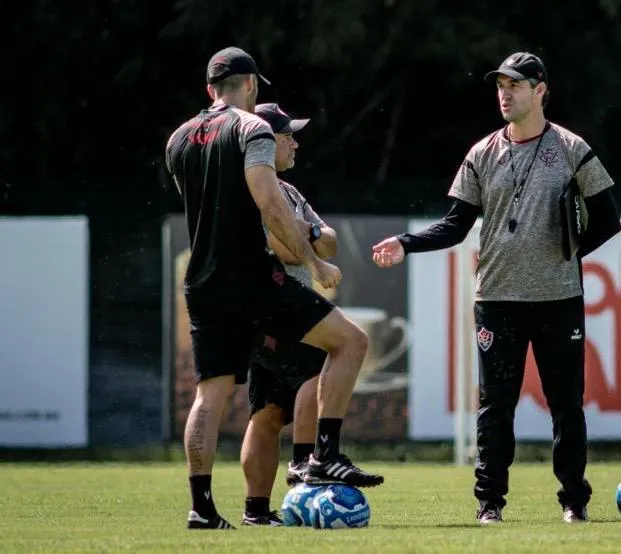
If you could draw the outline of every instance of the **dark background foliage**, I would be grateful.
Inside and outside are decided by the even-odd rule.
[[[616,178],[621,170],[614,130],[621,124],[621,2],[617,0],[570,0],[545,3],[533,0],[500,4],[487,0],[459,4],[442,0],[273,0],[267,4],[234,0],[183,0],[157,3],[144,0],[111,0],[81,3],[64,0],[27,0],[12,4],[10,17],[3,17],[3,85],[0,89],[0,168],[0,203],[6,212],[127,210],[136,214],[180,209],[162,168],[163,147],[171,129],[207,103],[203,70],[212,52],[231,43],[249,50],[275,85],[261,89],[260,101],[278,101],[292,113],[312,117],[312,123],[300,138],[302,146],[294,175],[318,207],[343,211],[404,213],[429,211],[443,202],[450,179],[472,142],[501,125],[493,90],[482,82],[482,75],[512,51],[526,49],[539,53],[549,67],[552,95],[548,117],[586,137]]]

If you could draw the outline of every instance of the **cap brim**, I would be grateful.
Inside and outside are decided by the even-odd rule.
[[[270,85],[272,84],[266,77],[259,73],[257,73],[258,77],[265,83],[268,85]]]
[[[498,70],[492,71],[486,74],[484,77],[485,82],[490,82],[496,79],[500,75],[507,76],[517,80],[523,80],[528,79],[524,75],[516,71],[509,69],[500,69]]]
[[[310,119],[292,119],[289,124],[289,126],[291,130],[291,132],[295,132],[299,131],[305,127],[310,121]]]

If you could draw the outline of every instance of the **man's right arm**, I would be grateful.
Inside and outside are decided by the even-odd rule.
[[[482,210],[481,205],[481,190],[478,173],[471,159],[476,159],[476,152],[477,144],[471,150],[458,171],[449,190],[449,197],[453,198],[454,202],[449,212],[441,221],[418,233],[414,234],[405,233],[387,238],[372,247],[372,259],[379,267],[388,268],[403,262],[407,253],[422,252],[438,250],[450,247],[464,240]]]
[[[481,213],[481,187],[475,162],[480,142],[471,149],[458,170],[452,183],[448,194],[454,201],[448,214],[438,223],[414,235],[406,233],[397,237],[403,248],[405,254],[438,250],[448,248],[463,241]]]
[[[245,169],[247,184],[264,222],[270,232],[274,234],[293,255],[305,264],[314,264],[318,259],[307,236],[303,236],[296,221],[295,216],[281,190],[274,169],[267,165],[255,165]]]
[[[292,254],[288,248],[278,239],[277,239],[273,233],[269,232],[267,234],[267,243],[269,247],[280,260],[281,262],[292,265],[300,265],[300,260]]]
[[[584,198],[589,218],[588,224],[585,232],[582,238],[579,250],[577,254],[579,258],[583,258],[601,246],[621,230],[618,212],[611,188],[608,188],[592,196]]]
[[[290,208],[281,190],[275,171],[275,156],[276,150],[274,134],[268,124],[253,114],[249,114],[240,112],[241,119],[240,130],[240,146],[244,155],[244,168],[246,181],[254,201],[261,213],[263,224],[267,227],[267,231],[272,233],[298,258],[304,263],[314,265],[318,260],[309,242],[307,237],[302,237],[293,212]]]
[[[463,241],[481,213],[481,208],[456,198],[449,212],[441,221],[416,234],[405,233],[398,236],[399,241],[403,247],[405,254],[438,250],[451,247]]]

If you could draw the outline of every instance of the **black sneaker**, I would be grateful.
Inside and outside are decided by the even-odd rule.
[[[570,505],[566,505],[563,510],[563,518],[564,522],[569,523],[585,523],[589,521],[588,514],[586,507],[574,507]]]
[[[218,515],[208,519],[202,517],[196,512],[193,510],[189,512],[187,525],[188,529],[236,529],[230,523]]]
[[[276,510],[273,510],[268,515],[256,516],[251,516],[245,513],[243,515],[242,521],[242,525],[255,526],[283,526],[283,521],[279,516]]]
[[[498,507],[494,506],[487,506],[479,509],[476,516],[478,522],[482,525],[492,525],[503,522],[502,513],[502,509]]]
[[[290,487],[300,483],[304,482],[304,475],[308,468],[308,457],[303,460],[295,464],[291,460],[288,464],[286,479],[286,484]]]
[[[322,484],[339,483],[357,487],[373,487],[384,483],[384,477],[380,475],[365,472],[353,464],[347,456],[340,454],[332,459],[324,461],[317,461],[311,453],[308,461],[307,470],[304,476],[304,481],[308,484]]]

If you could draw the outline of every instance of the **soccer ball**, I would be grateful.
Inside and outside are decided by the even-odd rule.
[[[320,486],[312,486],[304,483],[300,483],[288,491],[284,498],[281,508],[283,520],[285,526],[312,526],[311,516],[312,504],[313,498],[324,488]]]
[[[619,483],[617,487],[616,494],[616,504],[619,511],[621,512],[621,483]]]
[[[357,488],[341,484],[334,484],[323,488],[321,492],[315,496],[312,503],[311,518],[313,526],[318,529],[331,529],[364,527],[369,524],[370,516],[370,506],[364,494]]]

